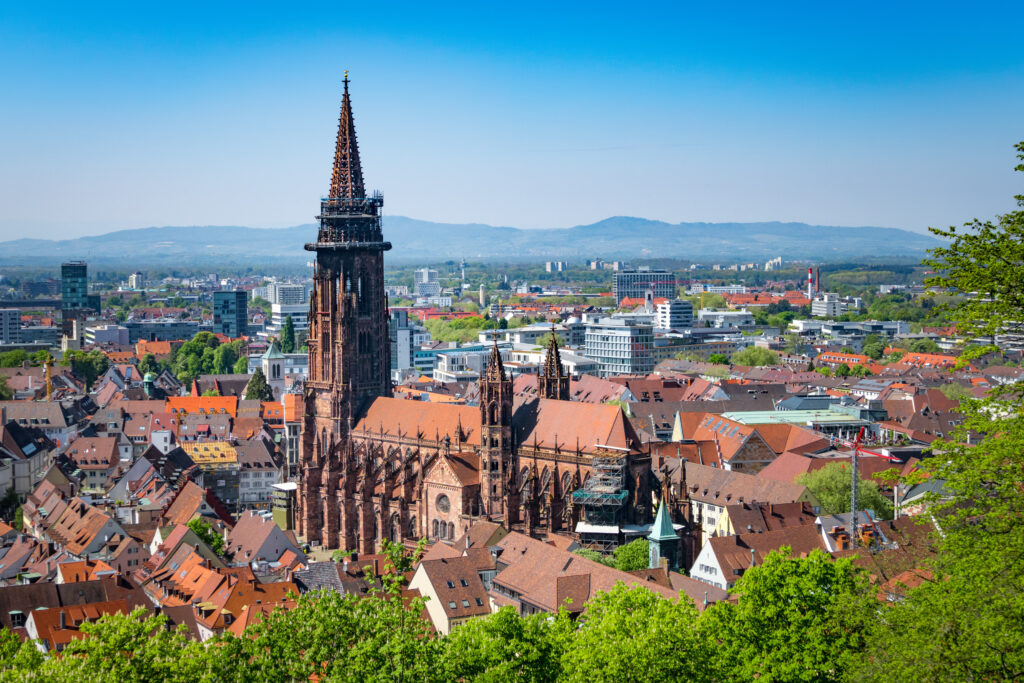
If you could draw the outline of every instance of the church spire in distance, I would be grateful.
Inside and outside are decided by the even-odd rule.
[[[340,114],[329,199],[361,199],[366,197],[348,87],[349,81],[347,69],[344,78],[344,90]]]

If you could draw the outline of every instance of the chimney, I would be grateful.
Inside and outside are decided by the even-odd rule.
[[[65,613],[62,608],[59,612],[59,626],[60,630],[66,630],[66,617]]]

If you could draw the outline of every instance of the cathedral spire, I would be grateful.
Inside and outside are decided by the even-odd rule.
[[[544,364],[540,370],[538,377],[538,397],[556,400],[569,400],[570,396],[568,375],[563,371],[560,355],[557,334],[553,323],[550,335]]]
[[[499,348],[495,337],[488,364],[486,374],[488,379],[495,380],[505,381],[506,377]]]
[[[340,114],[329,199],[365,199],[365,191],[348,87],[349,82],[348,71],[345,71],[343,96]]]
[[[545,375],[551,378],[556,378],[562,376],[562,368],[558,343],[557,336],[554,325],[552,325],[552,330],[550,334],[547,352],[545,360]]]

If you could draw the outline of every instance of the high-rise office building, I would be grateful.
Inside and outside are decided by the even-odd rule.
[[[61,307],[63,311],[78,310],[86,309],[98,312],[100,307],[100,296],[88,294],[88,278],[87,263],[80,261],[62,263],[61,269],[61,290],[62,300]]]
[[[134,290],[141,290],[145,289],[146,281],[144,273],[137,271],[129,275],[128,283],[130,288]]]
[[[290,305],[305,304],[307,300],[308,289],[306,285],[301,284],[281,283],[271,283],[267,285],[267,297],[271,304]]]
[[[656,322],[656,328],[664,330],[676,330],[693,327],[693,305],[689,300],[671,299],[657,305]]]
[[[231,338],[237,338],[247,335],[248,329],[247,292],[227,290],[214,292],[214,332],[226,335]]]
[[[0,309],[0,344],[15,344],[20,343],[21,339],[20,331],[21,315],[21,311],[18,309],[6,308],[8,309]]]
[[[417,297],[436,297],[440,295],[441,289],[438,279],[437,271],[429,268],[425,268],[414,271],[414,292]]]
[[[614,295],[617,303],[621,303],[624,298],[644,299],[648,290],[653,291],[654,297],[672,299],[676,298],[676,283],[674,273],[664,270],[641,267],[637,269],[618,272],[614,277]]]

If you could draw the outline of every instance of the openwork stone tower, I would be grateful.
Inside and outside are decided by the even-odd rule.
[[[346,539],[339,537],[347,511],[336,503],[339,483],[353,479],[343,476],[344,468],[352,466],[345,456],[351,446],[348,438],[354,420],[377,397],[390,396],[390,346],[388,336],[388,309],[383,272],[383,255],[392,245],[383,240],[381,226],[382,195],[366,196],[351,106],[346,71],[329,195],[321,200],[318,241],[306,244],[305,249],[316,253],[313,289],[310,296],[308,351],[309,373],[305,385],[305,405],[302,434],[302,465],[298,500],[300,533],[310,541],[319,541],[328,547],[345,546]]]

